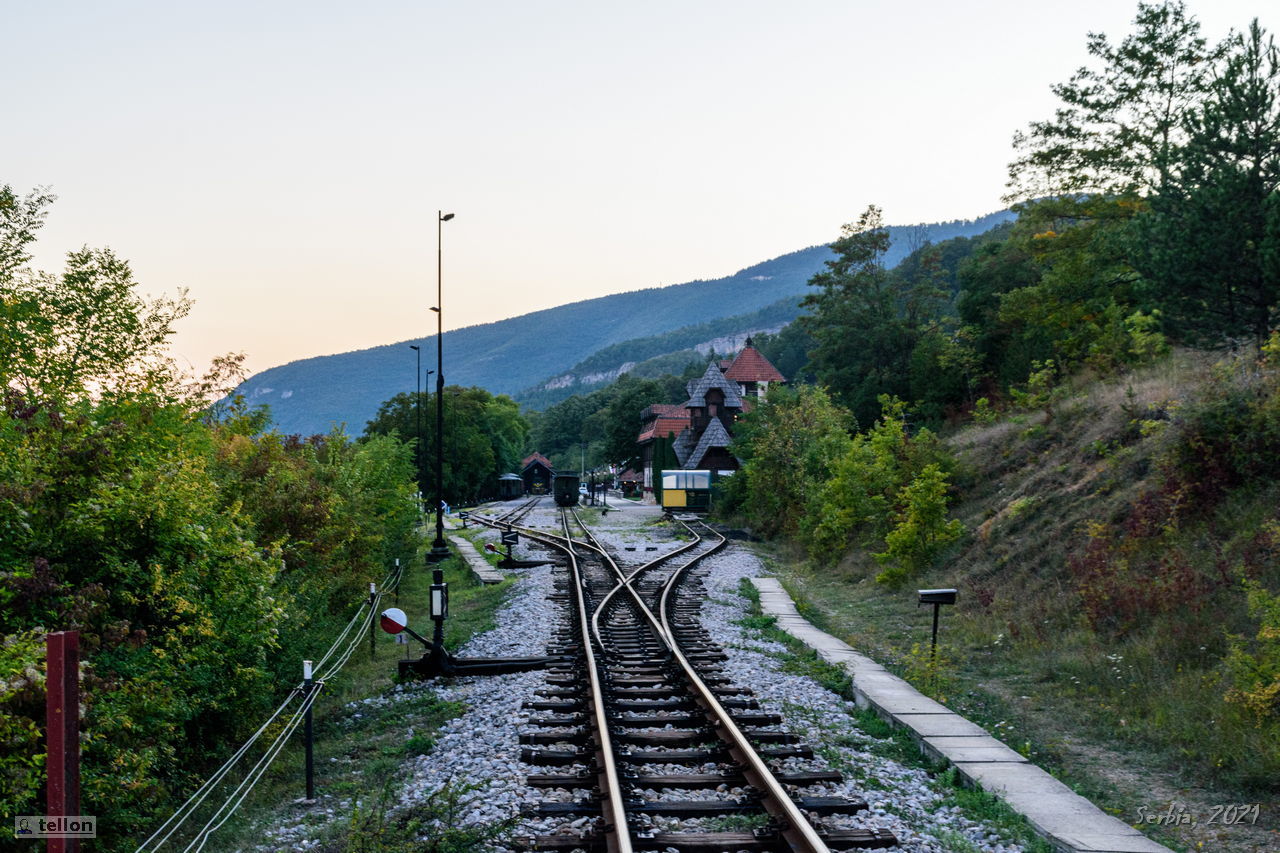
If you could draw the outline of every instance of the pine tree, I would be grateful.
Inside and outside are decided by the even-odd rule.
[[[1246,336],[1259,343],[1266,338],[1280,300],[1280,58],[1274,40],[1254,21],[1246,33],[1234,33],[1224,45],[1226,57],[1203,104],[1183,121],[1188,144],[1181,150],[1178,167],[1170,172],[1152,200],[1152,210],[1137,222],[1136,263],[1149,278],[1173,331],[1186,341],[1210,345]]]
[[[1009,166],[1008,201],[1024,201],[1040,197],[1085,194],[1119,195],[1142,194],[1166,180],[1183,135],[1184,116],[1197,104],[1208,86],[1208,72],[1215,54],[1199,34],[1199,22],[1188,15],[1183,2],[1164,2],[1159,4],[1139,3],[1134,32],[1120,44],[1111,44],[1104,33],[1089,33],[1088,53],[1100,61],[1101,68],[1081,67],[1068,82],[1052,87],[1062,103],[1051,120],[1032,122],[1027,132],[1015,134],[1014,145],[1021,155]]]

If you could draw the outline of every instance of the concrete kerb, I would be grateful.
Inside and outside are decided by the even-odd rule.
[[[1063,853],[1171,853],[1170,849],[1151,840],[1131,826],[1107,814],[975,724],[920,693],[908,683],[842,641],[816,628],[799,614],[791,598],[775,578],[751,578],[758,591],[762,612],[776,617],[778,627],[815,650],[821,658],[846,670],[852,678],[855,701],[860,708],[873,710],[885,720],[911,734],[923,754],[938,762],[952,764],[966,784],[977,785],[1003,799],[1013,809],[1023,815],[1037,832]]]
[[[457,534],[450,532],[446,532],[446,537],[463,558],[477,578],[486,584],[494,584],[502,582],[504,576],[488,562],[469,540]]]

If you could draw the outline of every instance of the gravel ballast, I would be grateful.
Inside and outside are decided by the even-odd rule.
[[[734,544],[708,560],[702,616],[705,629],[726,650],[725,672],[737,683],[754,691],[763,710],[782,714],[783,728],[802,737],[820,757],[812,760],[788,759],[778,765],[781,770],[837,769],[847,780],[838,786],[816,786],[800,793],[865,799],[870,808],[859,815],[823,819],[831,826],[885,828],[900,838],[898,850],[928,853],[977,850],[983,853],[1021,853],[1021,846],[1001,840],[992,828],[970,819],[958,810],[940,806],[943,795],[925,772],[876,755],[869,748],[875,741],[857,728],[853,705],[804,676],[781,671],[787,648],[738,623],[748,614],[747,602],[738,592],[739,579],[764,573],[759,560],[742,546]],[[466,789],[454,821],[463,826],[513,822],[510,838],[585,829],[591,818],[519,819],[521,805],[574,798],[586,793],[527,788],[524,774],[548,771],[520,763],[519,734],[532,730],[522,705],[545,682],[541,671],[493,677],[468,677],[426,687],[400,688],[377,701],[409,701],[424,688],[440,699],[465,703],[469,710],[442,727],[429,754],[408,758],[405,783],[398,796],[398,810],[417,812],[446,785]],[[544,654],[547,638],[564,617],[546,597],[552,592],[552,566],[523,570],[508,603],[497,614],[497,629],[476,637],[458,653],[467,656],[528,656]],[[681,544],[670,539],[655,552],[643,552],[643,538],[661,531],[620,513],[601,522],[600,540],[610,546],[626,545],[639,549],[624,555],[638,564]],[[554,512],[547,501],[524,522],[532,526],[550,527]],[[689,798],[693,792],[652,791],[651,799]],[[737,791],[707,792],[707,798],[733,797]],[[659,819],[654,824],[677,829],[677,823]],[[295,836],[293,850],[308,846]],[[577,772],[579,766],[553,772]]]

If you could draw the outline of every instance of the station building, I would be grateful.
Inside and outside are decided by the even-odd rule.
[[[549,459],[538,452],[534,452],[523,460],[521,464],[520,477],[524,484],[524,494],[550,494],[552,481],[555,472]]]
[[[785,383],[785,378],[747,338],[744,348],[731,360],[710,363],[703,375],[687,384],[688,399],[680,405],[655,404],[641,412],[642,428],[637,440],[641,448],[644,501],[655,502],[655,482],[663,469],[712,470],[713,475],[737,471],[742,463],[728,451],[735,420],[756,401],[762,399],[771,385]]]

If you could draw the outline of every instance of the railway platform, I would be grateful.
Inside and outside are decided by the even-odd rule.
[[[816,628],[799,614],[793,601],[776,578],[751,578],[759,593],[762,613],[777,617],[777,626],[816,651],[823,659],[846,670],[852,679],[858,706],[873,708],[881,717],[909,731],[926,755],[953,764],[962,778],[996,795],[1027,819],[1039,834],[1064,853],[1173,853],[1122,821],[1111,816],[969,720],[918,692],[912,685],[838,639]]]
[[[450,531],[446,531],[446,538],[462,557],[473,573],[482,583],[489,584],[501,583],[505,576],[491,565],[469,540]]]

